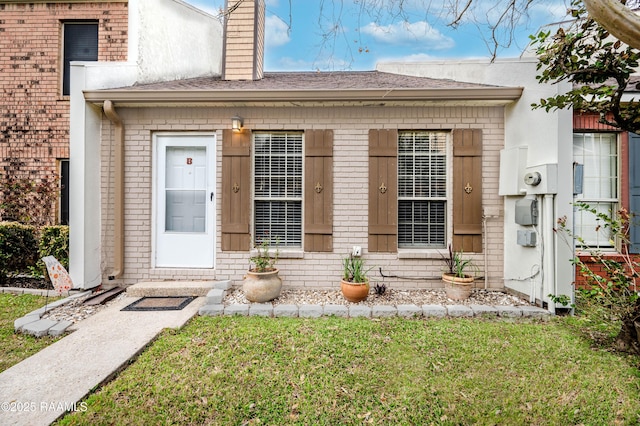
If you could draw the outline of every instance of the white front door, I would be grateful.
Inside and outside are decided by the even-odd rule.
[[[215,206],[215,156],[216,138],[214,134],[159,134],[154,136],[155,148],[155,189],[154,193],[155,267],[194,268],[214,268]]]

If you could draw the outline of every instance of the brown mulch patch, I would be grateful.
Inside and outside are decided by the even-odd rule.
[[[53,289],[52,285],[48,279],[44,278],[33,277],[27,276],[16,276],[14,277],[10,277],[5,280],[0,280],[0,287],[12,287],[32,289]]]

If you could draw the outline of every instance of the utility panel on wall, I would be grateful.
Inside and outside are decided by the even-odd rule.
[[[537,234],[532,230],[517,230],[517,244],[522,246],[529,247],[535,247],[537,243]]]
[[[524,182],[527,194],[556,194],[558,186],[558,175],[557,164],[542,164],[534,166],[530,166],[525,169]]]
[[[528,226],[533,225],[537,225],[538,211],[537,204],[537,200],[532,198],[524,198],[516,201],[515,222],[520,225]]]
[[[524,178],[527,160],[527,146],[502,149],[500,152],[500,165],[499,188],[499,195],[504,196],[521,195],[526,191],[524,182]]]

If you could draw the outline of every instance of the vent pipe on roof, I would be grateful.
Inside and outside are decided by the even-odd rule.
[[[226,0],[225,9],[224,42],[222,73],[223,80],[259,80],[263,78],[264,72],[265,4],[264,0]]]
[[[124,125],[121,119],[115,110],[113,103],[109,100],[105,100],[103,107],[104,112],[107,117],[115,127],[114,166],[114,226],[114,264],[112,273],[109,275],[109,279],[116,279],[122,276],[124,269]]]

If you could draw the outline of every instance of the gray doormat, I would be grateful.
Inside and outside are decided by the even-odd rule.
[[[158,311],[177,310],[181,310],[189,304],[196,297],[178,296],[164,296],[162,297],[144,297],[132,303],[121,310],[122,311]]]

